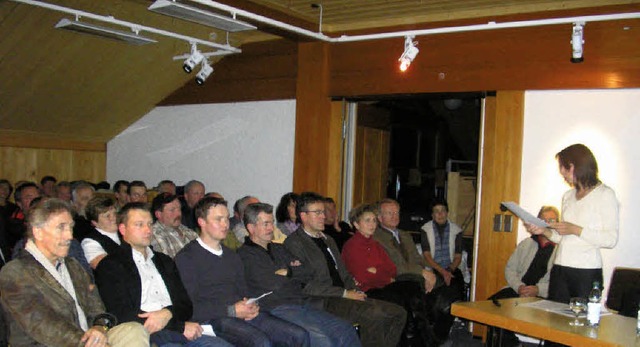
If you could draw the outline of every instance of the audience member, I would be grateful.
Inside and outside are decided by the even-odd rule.
[[[316,193],[307,192],[300,195],[296,204],[296,215],[301,224],[297,231],[287,237],[283,245],[307,268],[304,274],[293,273],[304,285],[303,290],[307,295],[325,298],[325,309],[329,312],[354,323],[360,323],[362,342],[364,346],[394,346],[399,342],[406,319],[406,311],[398,305],[374,299],[367,298],[365,293],[359,290],[354,279],[347,270],[341,258],[334,240],[330,237],[323,234],[325,214],[324,198]]]
[[[195,207],[198,202],[204,197],[205,187],[203,183],[195,180],[191,180],[185,185],[184,190],[184,197],[180,199],[181,204],[182,216],[182,224],[186,226],[192,230],[196,230],[198,226],[197,219],[195,215]]]
[[[335,241],[341,252],[345,242],[354,234],[349,224],[340,220],[338,214],[334,198],[326,197],[324,201],[325,209],[325,228],[323,232],[327,235],[331,236]]]
[[[169,193],[162,193],[155,197],[152,203],[152,211],[155,221],[152,227],[152,234],[151,245],[155,251],[161,252],[172,258],[187,244],[191,241],[195,240],[198,236],[196,232],[181,224],[181,206],[178,197]]]
[[[40,196],[39,190],[37,186],[34,182],[27,182],[17,185],[14,194],[14,200],[18,207],[9,217],[6,223],[6,229],[7,236],[6,240],[8,249],[12,250],[17,242],[26,235],[26,219],[32,200]]]
[[[309,334],[304,329],[261,310],[257,303],[247,299],[248,293],[242,261],[239,256],[221,243],[225,238],[229,230],[229,213],[226,205],[226,201],[214,198],[204,198],[195,205],[197,220],[201,230],[199,238],[193,241],[183,248],[175,258],[183,283],[194,305],[193,320],[201,322],[208,321],[219,336],[235,345],[242,346],[269,346],[269,344],[295,346],[309,346]]]
[[[40,184],[40,190],[42,195],[46,197],[55,197],[55,189],[57,181],[56,177],[50,176],[45,176],[41,179]]]
[[[123,206],[129,202],[129,197],[128,192],[129,182],[125,180],[117,180],[113,187],[114,196],[116,200],[116,211],[119,211]]]
[[[231,229],[236,238],[240,243],[244,243],[245,237],[249,235],[242,221],[242,218],[244,214],[244,211],[248,205],[260,202],[256,197],[251,196],[247,195],[237,200],[234,205],[234,216],[239,222],[234,225]]]
[[[48,199],[35,206],[28,216],[29,223],[28,240],[26,247],[15,260],[4,266],[0,272],[0,291],[2,305],[10,322],[10,345],[15,346],[40,345],[59,346],[149,346],[149,335],[139,323],[124,323],[109,329],[114,320],[106,313],[103,304],[89,277],[75,259],[68,257],[69,245],[73,237],[72,230],[73,221],[71,207],[66,203],[58,199]]]
[[[428,266],[433,269],[438,276],[441,276],[444,281],[445,285],[450,286],[460,292],[460,298],[463,298],[464,284],[464,278],[459,268],[462,258],[462,231],[460,227],[448,219],[448,205],[446,201],[442,199],[435,199],[431,206],[432,220],[422,226],[421,239],[421,244],[423,255]]]
[[[143,181],[135,180],[128,185],[127,193],[129,197],[129,202],[138,202],[147,203],[147,189],[146,185]]]
[[[291,278],[290,272],[303,271],[305,266],[293,257],[283,246],[272,242],[274,229],[273,207],[268,204],[257,203],[246,206],[243,221],[249,233],[244,245],[238,249],[238,255],[242,258],[249,292],[252,297],[257,297],[268,292],[272,293],[259,301],[261,309],[289,322],[299,325],[309,332],[312,346],[343,346],[348,347],[359,346],[360,342],[355,331],[350,323],[314,307],[309,297],[302,292],[302,283]],[[322,307],[320,302],[317,306]]]
[[[74,238],[79,241],[82,241],[86,235],[94,229],[92,224],[86,217],[86,212],[85,210],[88,203],[93,197],[95,192],[94,187],[90,184],[84,181],[79,181],[73,186],[72,193],[72,202],[75,210],[73,231],[74,229]]]
[[[111,199],[106,197],[96,196],[89,201],[86,208],[86,216],[94,228],[86,235],[81,244],[85,257],[90,264],[91,268],[95,270],[98,264],[103,258],[112,253],[119,248],[121,241],[118,234],[116,219],[115,202]]]
[[[282,196],[275,213],[277,223],[277,227],[287,236],[294,232],[298,229],[299,225],[296,220],[296,202],[298,195],[292,192],[290,192]]]
[[[67,202],[71,202],[71,184],[67,181],[61,181],[57,183],[56,188],[56,196],[57,198]]]
[[[166,193],[168,193],[172,195],[176,195],[176,186],[174,182],[170,180],[162,180],[158,185],[157,190],[159,194]]]
[[[145,203],[135,202],[124,206],[118,214],[118,228],[124,242],[121,247],[101,261],[96,270],[96,281],[101,296],[108,310],[114,314],[120,322],[141,322],[151,335],[151,342],[159,347],[165,346],[186,345],[193,341],[195,346],[223,346],[227,347],[231,345],[217,337],[203,335],[203,328],[199,323],[189,321],[192,315],[192,304],[182,283],[176,267],[171,258],[150,248],[152,233],[151,229],[152,217]]]

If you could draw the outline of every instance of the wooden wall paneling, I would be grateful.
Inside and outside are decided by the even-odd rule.
[[[364,202],[365,198],[364,196],[365,184],[364,176],[365,176],[364,164],[365,152],[365,134],[366,128],[361,126],[357,126],[356,131],[355,147],[354,166],[354,172],[353,191],[352,204],[351,208]]]
[[[297,192],[306,191],[315,191],[323,195],[334,192],[335,187],[329,187],[329,166],[331,147],[332,132],[339,130],[331,126],[331,101],[327,94],[329,81],[329,46],[325,43],[300,43],[298,50],[298,73],[296,89],[297,100],[296,105],[296,137],[294,155],[294,169],[293,190]]]
[[[82,179],[97,183],[106,179],[106,152],[84,152],[78,151],[72,153],[71,164],[72,171],[71,174],[74,179]]]
[[[521,170],[522,145],[524,118],[524,91],[499,91],[495,97],[487,97],[486,102],[484,128],[484,144],[482,150],[483,161],[482,168],[482,188],[480,198],[479,230],[475,238],[477,245],[475,296],[475,300],[484,300],[506,284],[504,277],[504,268],[510,255],[515,248],[517,237],[518,225],[514,220],[512,232],[493,232],[493,217],[497,214],[505,214],[500,209],[500,202],[505,201],[519,201]]]
[[[388,131],[358,125],[356,133],[356,150],[354,180],[354,193],[353,202],[354,206],[364,203],[375,203],[386,196],[386,187],[388,171],[388,162],[390,139],[390,132]]]
[[[326,195],[333,198],[336,202],[337,211],[341,211],[342,202],[340,198],[342,196],[343,168],[343,148],[344,143],[342,135],[343,123],[343,119],[346,103],[342,101],[333,101],[330,106],[329,133],[328,131],[329,143],[328,147],[329,153],[328,157],[327,184],[327,191]]]

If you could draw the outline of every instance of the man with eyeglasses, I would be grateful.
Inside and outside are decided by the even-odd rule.
[[[400,306],[386,302],[368,298],[358,287],[352,275],[348,272],[335,242],[331,237],[324,234],[325,216],[324,197],[312,192],[305,192],[300,195],[296,204],[296,214],[301,226],[285,240],[284,245],[301,263],[307,266],[306,271],[298,274],[293,272],[293,278],[303,283],[303,292],[314,297],[324,298],[325,310],[339,317],[360,325],[361,329],[361,337],[363,346],[396,346],[399,340],[406,320],[406,311]]]
[[[128,187],[129,202],[134,202],[147,203],[147,189],[146,185],[143,181],[135,180],[130,183]]]
[[[539,297],[546,298],[548,294],[551,267],[553,266],[557,248],[555,243],[546,238],[543,234],[538,235],[534,235],[521,241],[516,248],[510,257],[505,268],[505,277],[508,285],[488,298],[490,299],[501,299],[523,297]],[[543,206],[538,213],[538,217],[548,223],[558,222],[559,218],[559,211],[554,206]],[[513,332],[504,330],[502,333],[502,342],[501,346],[517,346],[520,342]]]

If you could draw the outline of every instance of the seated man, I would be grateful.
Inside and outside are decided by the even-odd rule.
[[[406,319],[406,311],[401,307],[395,304],[368,298],[363,292],[359,291],[354,279],[346,269],[334,240],[323,233],[325,216],[324,198],[316,193],[307,192],[300,195],[296,205],[297,220],[301,222],[299,229],[287,237],[284,243],[285,247],[303,264],[309,268],[304,273],[298,274],[294,272],[294,278],[305,284],[302,291],[311,296],[325,298],[325,307],[327,311],[351,322],[360,324],[362,342],[364,346],[395,346],[399,342]]]
[[[118,249],[121,243],[118,233],[116,219],[116,215],[115,202],[109,198],[100,196],[96,196],[89,201],[85,210],[87,218],[94,227],[94,230],[90,231],[82,241],[81,244],[85,257],[90,264],[91,268],[95,270],[98,264],[104,257]]]
[[[102,260],[96,270],[96,282],[106,307],[122,322],[141,322],[151,335],[151,342],[160,347],[169,344],[187,345],[191,340],[199,346],[231,346],[217,337],[203,335],[203,328],[199,323],[188,321],[192,314],[192,304],[181,281],[173,260],[165,254],[153,251],[149,247],[151,240],[151,215],[143,202],[125,204],[118,214],[118,228],[124,241],[121,247]]]
[[[152,204],[152,211],[155,221],[152,227],[152,236],[151,245],[155,251],[161,252],[173,258],[189,242],[197,238],[197,233],[189,228],[182,224],[182,215],[180,202],[178,196],[167,193],[161,193],[154,198]]]
[[[549,240],[543,235],[534,235],[521,241],[510,257],[505,268],[505,276],[508,286],[489,297],[489,299],[500,299],[522,297],[539,297],[546,298],[548,294],[550,270],[553,265],[557,247],[556,244]],[[538,217],[548,223],[559,221],[559,212],[554,206],[543,206],[538,213]],[[513,332],[504,330],[502,333],[501,346],[517,346],[520,342]]]
[[[200,236],[182,249],[175,258],[183,283],[194,305],[193,320],[201,322],[209,321],[218,335],[233,344],[240,346],[268,346],[273,345],[300,346],[309,346],[309,333],[301,327],[276,317],[267,312],[262,312],[257,304],[247,299],[248,293],[242,261],[238,255],[222,244],[229,231],[229,214],[225,200],[207,197],[200,200],[194,208],[201,231]]]
[[[61,346],[149,346],[149,336],[140,323],[125,323],[109,329],[108,319],[102,302],[89,277],[76,260],[67,256],[72,238],[73,219],[71,207],[66,203],[58,199],[48,199],[33,207],[28,218],[28,241],[24,251],[13,261],[4,266],[0,272],[0,286],[1,302],[10,324],[10,334],[9,341],[12,346],[32,346],[36,345]]]
[[[142,181],[138,180],[133,180],[128,186],[127,194],[129,197],[129,202],[138,202],[147,203],[148,195],[146,184]]]
[[[247,206],[244,212],[244,223],[250,235],[245,241],[244,245],[238,249],[238,254],[243,260],[245,274],[250,296],[256,297],[268,292],[273,293],[260,300],[261,309],[270,313],[275,316],[301,326],[309,332],[312,346],[324,346],[328,347],[337,346],[352,347],[359,346],[360,342],[356,333],[351,324],[320,309],[314,308],[309,297],[302,292],[301,283],[291,277],[291,273],[298,271],[304,271],[305,266],[295,259],[281,244],[273,243],[274,225],[273,208],[270,204],[256,203]]]
[[[88,219],[86,215],[86,207],[88,203],[93,197],[95,193],[95,190],[93,186],[87,182],[83,181],[79,181],[73,186],[72,193],[72,203],[76,213],[74,216],[74,238],[80,242],[84,239],[84,237],[94,229],[93,225]]]

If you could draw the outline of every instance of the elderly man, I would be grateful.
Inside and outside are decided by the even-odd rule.
[[[244,212],[244,223],[250,235],[246,240],[243,246],[238,249],[238,254],[243,260],[245,275],[250,295],[255,297],[268,292],[273,293],[260,300],[260,304],[263,309],[280,318],[301,326],[309,332],[312,346],[339,347],[355,347],[360,345],[359,339],[350,323],[321,310],[314,306],[311,298],[302,292],[302,283],[292,278],[290,273],[298,271],[305,271],[305,265],[296,260],[282,245],[273,243],[274,227],[273,208],[270,204],[257,203],[247,206]]]
[[[184,197],[180,199],[182,212],[182,224],[195,231],[198,225],[197,220],[195,214],[195,207],[198,202],[204,197],[205,191],[205,187],[203,183],[199,181],[195,180],[190,180],[184,187]]]
[[[142,323],[151,335],[151,342],[160,347],[167,345],[189,345],[192,341],[194,346],[208,346],[230,347],[228,343],[214,336],[203,335],[203,328],[199,323],[189,321],[192,314],[192,304],[182,283],[175,265],[171,258],[161,253],[153,251],[149,246],[151,241],[151,215],[145,204],[137,202],[125,205],[118,214],[118,229],[123,239],[122,246],[102,260],[96,270],[96,282],[107,309],[116,315],[119,321],[126,322],[136,321]]]
[[[244,243],[245,237],[249,236],[247,229],[245,227],[244,223],[242,223],[242,219],[245,210],[247,206],[259,202],[259,201],[256,197],[248,195],[238,199],[234,205],[234,215],[240,222],[232,227],[232,231],[236,238],[240,243]]]
[[[155,197],[152,203],[152,213],[156,220],[152,227],[152,236],[151,245],[155,251],[161,252],[172,258],[187,244],[198,237],[197,233],[185,226],[181,222],[181,206],[178,197],[169,193],[162,193]]]
[[[112,199],[105,197],[98,196],[91,199],[88,203],[86,209],[86,216],[94,227],[94,230],[90,231],[82,241],[81,244],[84,254],[92,269],[95,270],[99,262],[105,257],[120,247],[121,241],[118,235],[116,220],[115,202]]]
[[[175,258],[183,282],[194,305],[193,319],[197,321],[209,321],[219,336],[235,345],[244,346],[309,346],[309,333],[299,326],[262,311],[255,301],[248,300],[249,293],[247,288],[242,261],[238,255],[222,244],[229,230],[229,213],[226,205],[226,201],[214,198],[203,198],[196,206],[196,212],[201,230],[200,237],[187,245]]]
[[[35,206],[29,215],[29,239],[25,248],[16,259],[3,267],[0,273],[0,285],[1,301],[10,322],[10,333],[9,342],[11,346],[108,346],[149,346],[149,335],[139,323],[122,324],[110,329],[113,320],[111,315],[105,314],[104,306],[88,275],[76,260],[67,256],[72,238],[73,221],[71,207],[66,203],[58,199],[49,199]]]
[[[334,240],[323,233],[325,216],[324,198],[316,193],[307,192],[300,195],[297,201],[296,208],[297,220],[301,221],[301,226],[293,233],[286,238],[284,245],[299,261],[307,267],[306,272],[299,274],[293,273],[294,277],[304,284],[303,290],[307,295],[325,298],[325,307],[327,311],[351,322],[361,324],[362,342],[364,346],[394,346],[399,342],[406,319],[406,311],[398,305],[378,300],[368,298],[358,287],[353,277],[347,270]]]
[[[93,198],[95,191],[93,186],[86,182],[80,181],[75,184],[72,191],[72,202],[75,209],[74,222],[75,224],[73,229],[74,233],[74,238],[79,241],[83,240],[85,236],[93,230],[93,226],[86,216],[86,207],[89,201]]]

